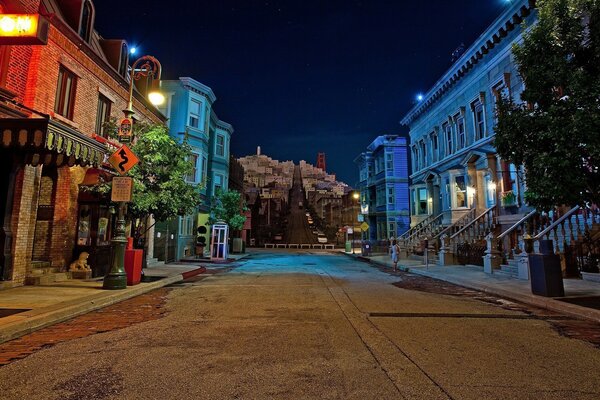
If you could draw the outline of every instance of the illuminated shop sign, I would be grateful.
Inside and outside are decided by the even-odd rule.
[[[38,14],[0,14],[0,45],[40,45],[47,44],[49,27],[49,23],[45,18]]]

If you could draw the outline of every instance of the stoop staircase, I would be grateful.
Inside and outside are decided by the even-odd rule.
[[[30,275],[26,277],[25,285],[42,285],[53,284],[53,283],[66,281],[71,279],[71,272],[61,272],[59,268],[51,267],[50,262],[42,261],[35,261],[31,263],[32,267]]]

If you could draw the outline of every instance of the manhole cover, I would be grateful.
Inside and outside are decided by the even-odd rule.
[[[0,318],[6,317],[23,312],[28,311],[30,310],[28,309],[6,309],[0,308]]]

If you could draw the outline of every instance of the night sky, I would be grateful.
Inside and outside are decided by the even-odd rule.
[[[235,156],[253,154],[259,144],[265,153],[279,160],[306,160],[315,164],[318,150],[326,152],[328,171],[337,173],[339,179],[351,185],[356,182],[358,173],[352,160],[379,134],[406,134],[398,122],[412,106],[417,93],[427,91],[450,65],[451,53],[462,43],[470,45],[506,6],[506,0],[406,0],[384,1],[335,0],[269,1],[239,0],[148,0],[144,1],[96,0],[96,28],[104,38],[123,38],[139,48],[138,55],[155,55],[163,65],[163,80],[189,76],[211,87],[217,96],[215,110],[220,119],[233,124],[235,131],[231,148]]]

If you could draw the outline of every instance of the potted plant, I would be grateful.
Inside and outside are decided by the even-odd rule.
[[[501,196],[501,203],[503,207],[507,207],[516,206],[516,196],[512,190],[511,191],[507,191],[502,193]]]

